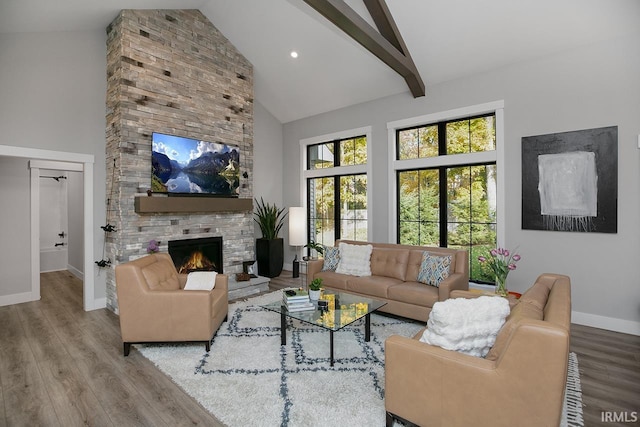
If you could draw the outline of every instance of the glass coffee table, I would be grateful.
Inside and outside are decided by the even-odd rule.
[[[327,309],[319,309],[317,302],[313,302],[317,308],[310,310],[293,312],[289,312],[281,300],[265,305],[260,306],[272,312],[280,313],[281,323],[281,345],[286,345],[286,317],[291,318],[329,330],[330,334],[330,366],[334,366],[334,333],[360,319],[365,318],[365,341],[370,342],[370,314],[384,306],[386,302],[344,292],[327,292],[320,299],[327,301]]]

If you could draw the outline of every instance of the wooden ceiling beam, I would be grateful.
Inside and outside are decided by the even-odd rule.
[[[397,49],[405,56],[409,56],[409,52],[403,40],[392,16],[384,0],[363,0],[378,30],[384,38],[388,40]]]
[[[410,55],[384,0],[363,0],[379,30],[374,28],[342,0],[303,0],[310,6],[355,40],[390,67],[404,78],[410,89],[413,97],[425,96],[425,86]]]

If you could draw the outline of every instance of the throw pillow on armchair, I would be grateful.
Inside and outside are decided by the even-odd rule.
[[[447,350],[452,350],[478,357],[484,357],[495,343],[496,337],[510,312],[509,304],[507,299],[499,296],[482,296],[478,298],[467,299],[463,298],[455,298],[435,303],[429,317],[427,327],[420,340],[425,343],[441,347]]]

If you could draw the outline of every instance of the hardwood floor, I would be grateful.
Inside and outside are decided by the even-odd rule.
[[[188,396],[134,349],[126,359],[122,354],[118,317],[106,309],[84,312],[82,308],[82,283],[67,271],[41,274],[41,301],[0,307],[0,426],[179,426],[183,425],[222,426],[219,421]],[[627,412],[627,420],[640,411],[640,337],[576,325],[572,325],[571,349],[578,355],[583,393],[585,426],[610,425],[639,425],[640,421],[633,423],[602,422],[602,411]],[[275,289],[302,283],[300,278],[293,279],[286,270],[279,278],[272,279],[270,288]]]
[[[123,358],[118,317],[106,309],[84,312],[82,308],[82,283],[67,271],[41,274],[41,301],[0,307],[0,402],[0,426],[195,426],[221,426],[223,425],[136,351]]]
[[[640,425],[640,337],[580,325],[572,324],[571,333],[571,350],[577,354],[582,387],[584,411],[585,426],[612,425],[623,426]],[[618,420],[627,420],[627,422],[602,422],[608,420],[615,419],[616,415]]]

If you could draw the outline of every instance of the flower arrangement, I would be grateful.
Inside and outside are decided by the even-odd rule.
[[[496,275],[496,294],[503,296],[507,296],[506,283],[507,276],[511,270],[516,270],[516,264],[522,257],[514,251],[513,253],[506,249],[502,248],[496,248],[489,251],[489,257],[481,256],[478,257],[478,261],[489,268]]]
[[[156,239],[151,239],[153,240],[150,240],[147,249],[147,253],[151,254],[155,253],[159,251],[159,246],[161,242],[154,240]]]

